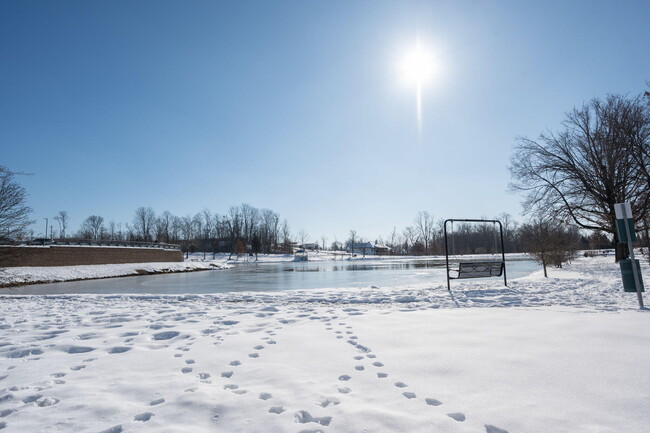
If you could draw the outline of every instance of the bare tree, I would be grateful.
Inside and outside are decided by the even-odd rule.
[[[542,220],[538,219],[521,227],[521,235],[526,249],[536,261],[543,266],[544,276],[548,277],[547,270],[547,266],[550,265],[561,268],[564,263],[569,261],[574,257],[579,244],[579,235],[577,229],[564,226],[560,223],[547,220]]]
[[[243,204],[240,206],[241,212],[242,220],[244,236],[247,242],[251,242],[253,234],[258,223],[259,217],[259,210],[256,208],[248,204]]]
[[[133,221],[133,227],[134,235],[141,240],[146,241],[151,241],[156,218],[154,210],[150,207],[141,207],[136,209]]]
[[[354,248],[357,241],[357,231],[355,230],[350,230],[348,243],[349,245],[349,251],[350,253],[354,253]]]
[[[308,234],[304,229],[301,229],[298,234],[298,238],[300,239],[301,246],[304,248],[305,243],[308,238],[309,235]]]
[[[424,245],[425,252],[429,252],[429,244],[433,234],[433,218],[428,211],[419,211],[415,219],[415,224],[418,234]]]
[[[60,238],[65,238],[66,234],[66,230],[68,226],[69,222],[69,218],[68,213],[67,211],[59,211],[55,217],[53,219],[58,222],[59,226]]]
[[[261,229],[260,227],[262,248],[265,253],[270,253],[277,249],[279,236],[279,226],[280,218],[278,214],[269,209],[261,209]]]
[[[104,218],[96,215],[92,215],[87,218],[83,221],[81,229],[84,238],[89,238],[93,240],[99,240],[105,229],[104,226]]]
[[[403,231],[404,243],[405,247],[405,251],[408,255],[411,247],[415,244],[415,240],[417,236],[416,234],[416,230],[411,226],[407,226]]]
[[[203,227],[202,236],[203,240],[202,243],[202,247],[204,254],[203,258],[205,259],[205,254],[207,249],[212,247],[211,239],[212,239],[214,230],[212,214],[208,209],[204,209],[200,214],[203,220]]]
[[[170,243],[170,232],[172,223],[174,216],[170,212],[166,210],[156,219],[155,224],[155,235],[156,239],[162,242],[166,243]]]
[[[110,241],[116,240],[115,235],[116,237],[116,224],[112,219],[108,224],[108,228],[107,230],[109,238]]]
[[[622,96],[612,95],[603,100],[595,99],[567,114],[563,130],[557,133],[549,132],[542,134],[537,141],[522,137],[518,138],[510,168],[514,181],[511,185],[511,189],[527,193],[524,208],[535,215],[573,222],[582,229],[601,230],[611,234],[617,242],[617,235],[615,226],[614,203],[630,202],[639,230],[645,229],[645,222],[650,211],[650,183],[642,174],[647,167],[647,158],[635,159],[630,151],[630,143],[637,142],[639,147],[647,149],[650,123],[650,117],[634,115],[640,111],[647,113],[648,108],[636,99],[631,100]],[[627,253],[625,249],[617,248],[616,260],[624,259]],[[631,110],[631,105],[639,110]]]
[[[27,194],[25,189],[15,181],[15,175],[19,174],[8,170],[8,169],[0,165],[0,239],[10,239],[23,237],[26,233],[27,227],[34,222],[28,218],[32,210],[27,204]]]
[[[321,235],[321,249],[326,250],[327,248],[327,242],[328,238],[325,235]]]
[[[502,224],[504,240],[504,247],[506,252],[514,252],[518,250],[517,240],[517,236],[518,224],[509,213],[500,213],[495,219],[499,220]]]

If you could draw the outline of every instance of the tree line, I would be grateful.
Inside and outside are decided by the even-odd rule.
[[[111,221],[106,222],[102,216],[92,215],[86,218],[75,233],[69,234],[70,218],[68,212],[61,211],[53,218],[58,224],[58,234],[60,238],[75,239],[85,239],[99,241],[134,241],[179,244],[184,252],[217,252],[242,253],[250,249],[255,253],[276,253],[291,252],[293,237],[286,219],[281,219],[278,213],[269,209],[260,209],[248,204],[230,207],[226,214],[215,213],[206,208],[195,215],[177,216],[168,211],[158,214],[150,207],[140,207],[135,210],[132,220],[124,223]]]

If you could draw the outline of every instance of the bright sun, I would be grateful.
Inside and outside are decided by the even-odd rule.
[[[417,86],[419,88],[431,82],[435,71],[433,57],[431,53],[418,41],[416,45],[406,52],[401,60],[400,67],[403,79],[408,84]]]
[[[416,87],[416,102],[418,129],[420,136],[422,135],[422,123],[423,125],[422,104],[423,88],[432,82],[436,71],[436,65],[432,52],[422,45],[419,39],[412,48],[406,51],[399,64],[401,74],[404,82],[408,85]]]

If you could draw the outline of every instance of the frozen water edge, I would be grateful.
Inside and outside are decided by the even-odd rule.
[[[635,294],[622,294],[615,265],[608,259],[582,259],[546,280],[537,275],[514,281],[511,289],[477,282],[455,284],[451,295],[444,286],[400,288],[180,296],[144,295],[4,296],[0,328],[0,418],[7,432],[41,431],[195,431],[269,432],[301,431],[345,432],[366,430],[376,432],[482,432],[643,431],[650,418],[645,410],[650,382],[643,361],[650,353],[647,313],[638,311]]]

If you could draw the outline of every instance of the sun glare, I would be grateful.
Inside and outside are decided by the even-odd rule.
[[[401,71],[404,81],[408,84],[421,87],[431,82],[435,71],[435,66],[432,53],[428,50],[419,42],[404,54],[400,64]]]
[[[436,65],[432,51],[426,48],[418,39],[415,45],[410,49],[405,52],[399,64],[403,81],[410,87],[415,87],[416,91],[416,102],[418,129],[420,136],[422,135],[422,105],[423,91],[424,87],[432,83],[436,70]]]

